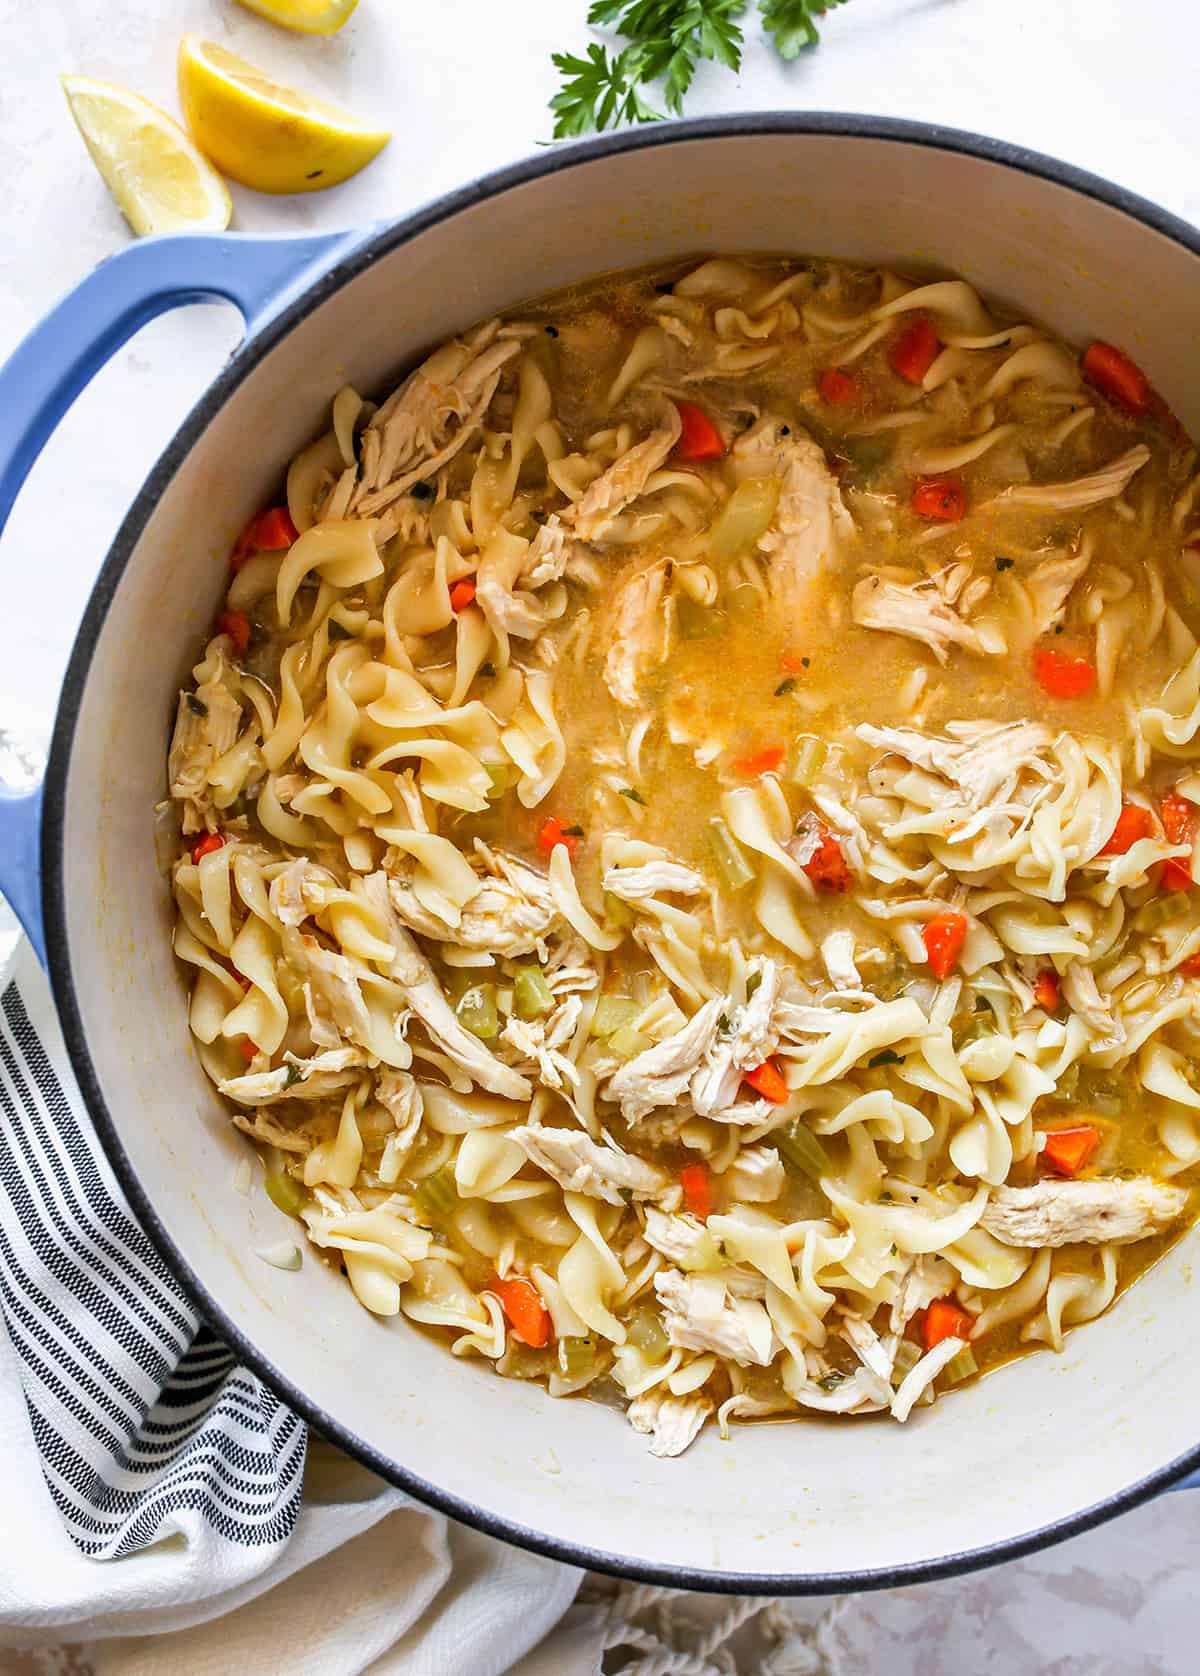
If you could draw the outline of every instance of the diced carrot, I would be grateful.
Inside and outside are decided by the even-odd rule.
[[[795,675],[802,673],[809,665],[809,659],[802,654],[786,651],[780,655],[780,667],[786,674]]]
[[[679,1179],[688,1212],[705,1222],[712,1211],[712,1189],[708,1166],[700,1162],[685,1164],[680,1170]]]
[[[578,844],[578,834],[567,831],[558,817],[550,816],[546,820],[537,833],[537,843],[540,850],[549,857],[558,845],[564,845],[572,858],[575,854]]]
[[[914,487],[910,502],[912,510],[918,517],[930,522],[955,523],[961,521],[966,512],[966,496],[962,485],[949,477],[923,478]]]
[[[1165,836],[1169,843],[1178,845],[1191,844],[1193,837],[1193,820],[1194,804],[1176,792],[1171,792],[1164,797],[1159,807]],[[1190,861],[1184,858],[1170,858],[1164,863],[1161,882],[1164,889],[1171,892],[1186,890],[1192,886],[1193,880]]]
[[[240,1050],[243,1057],[247,1064],[252,1063],[260,1051],[259,1047],[252,1041],[248,1038],[243,1038],[240,1043]]]
[[[206,855],[223,847],[226,841],[223,835],[213,832],[209,832],[200,836],[193,844],[191,851],[191,861],[195,865]]]
[[[969,921],[964,914],[953,912],[945,912],[936,915],[925,925],[922,936],[930,969],[939,980],[946,979],[957,963],[969,928]]]
[[[1034,652],[1034,673],[1039,684],[1047,694],[1055,698],[1070,699],[1084,696],[1092,690],[1096,682],[1096,670],[1089,660],[1080,656],[1070,656],[1048,648],[1039,648]]]
[[[1082,370],[1084,378],[1119,407],[1134,415],[1144,414],[1152,403],[1153,391],[1148,379],[1138,366],[1120,350],[1097,339],[1089,345],[1082,359]]]
[[[244,613],[236,611],[227,611],[219,614],[216,620],[216,627],[218,634],[226,635],[231,641],[238,656],[243,656],[248,649],[251,631],[249,620]]]
[[[300,537],[286,507],[273,507],[260,512],[250,519],[238,537],[233,550],[234,565],[254,552],[273,551],[289,547]]]
[[[1035,982],[1033,989],[1035,1003],[1048,1012],[1056,1011],[1061,1003],[1061,985],[1057,974],[1053,969],[1047,968],[1040,972]]]
[[[945,1299],[936,1299],[926,1309],[922,1327],[922,1336],[924,1347],[928,1351],[948,1337],[956,1337],[965,1340],[969,1340],[974,1324],[974,1317]]]
[[[727,451],[722,434],[710,416],[697,404],[678,400],[675,404],[681,423],[681,434],[674,450],[674,457],[679,460],[700,461],[722,457]]]
[[[857,386],[853,377],[838,367],[828,367],[821,373],[818,383],[818,390],[822,401],[831,406],[846,405],[853,401],[857,393]]]
[[[1100,1132],[1093,1125],[1078,1125],[1049,1132],[1046,1136],[1045,1144],[1038,1158],[1060,1174],[1067,1176],[1075,1176],[1091,1157],[1100,1142]]]
[[[840,843],[833,834],[822,828],[818,848],[808,861],[801,863],[804,871],[817,890],[832,893],[842,893],[852,888],[853,878],[844,856]]]
[[[735,773],[744,778],[758,778],[779,768],[786,753],[784,744],[771,744],[743,758],[737,759],[733,765]]]
[[[898,376],[913,384],[921,384],[942,347],[935,328],[927,318],[919,316],[907,326],[893,345],[889,362]]]
[[[450,588],[449,595],[451,607],[456,613],[461,611],[474,602],[476,595],[476,583],[474,577],[467,577],[461,579]]]
[[[539,1349],[547,1345],[551,1337],[551,1319],[540,1294],[532,1282],[522,1277],[510,1277],[506,1279],[494,1278],[490,1288],[499,1298],[502,1308],[510,1323],[514,1337],[527,1346]]]
[[[1153,835],[1154,822],[1150,811],[1140,805],[1126,804],[1122,809],[1110,837],[1097,853],[1101,856],[1125,855],[1135,843]]]
[[[1189,977],[1200,977],[1200,954],[1196,954],[1182,961],[1177,969],[1183,975]]]
[[[743,1080],[765,1098],[776,1104],[784,1103],[789,1097],[788,1085],[776,1060],[769,1058],[758,1066],[743,1073]]]

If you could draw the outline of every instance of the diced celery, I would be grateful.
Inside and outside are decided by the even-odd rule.
[[[732,620],[745,624],[751,622],[760,614],[763,603],[763,595],[749,583],[742,583],[732,589],[727,600],[727,609]]]
[[[603,892],[603,902],[605,917],[608,924],[621,929],[627,929],[634,924],[635,915],[630,905],[610,892]]]
[[[898,1386],[921,1358],[921,1352],[918,1346],[907,1339],[901,1339],[894,1358],[891,1381],[894,1386]]]
[[[722,614],[716,606],[705,605],[683,593],[675,595],[675,609],[676,621],[681,637],[686,640],[697,640],[718,636],[722,630]]]
[[[628,1059],[634,1057],[652,1045],[650,1038],[627,1025],[615,1030],[608,1039],[608,1044],[612,1052],[622,1059]]]
[[[814,736],[802,735],[797,741],[789,778],[793,784],[806,787],[811,786],[825,763],[827,750],[823,742]]]
[[[709,532],[708,547],[711,556],[719,563],[728,563],[751,551],[770,525],[778,501],[780,486],[778,478],[749,478],[740,483],[726,502]]]
[[[1122,1113],[1123,1105],[1120,1095],[1113,1085],[1101,1082],[1093,1084],[1086,1094],[1085,1101],[1097,1115],[1108,1117],[1118,1117]]]
[[[786,1130],[773,1132],[772,1137],[786,1166],[795,1170],[815,1181],[830,1173],[831,1165],[829,1157],[821,1143],[802,1122],[797,1121]]]
[[[451,1001],[456,1005],[468,991],[479,983],[478,967],[465,967],[447,966],[444,979],[444,987]]]
[[[626,996],[616,995],[604,995],[598,1000],[591,1026],[591,1034],[601,1038],[610,1037],[624,1027],[630,1026],[642,1009],[639,1003]]]
[[[496,985],[489,983],[476,983],[464,991],[455,1009],[457,1017],[464,1027],[481,1039],[487,1040],[497,1036],[499,1025]]]
[[[441,1217],[449,1214],[458,1201],[458,1196],[454,1165],[446,1164],[414,1186],[413,1193],[418,1203],[428,1215]]]
[[[596,1342],[592,1336],[571,1336],[559,1339],[557,1347],[557,1357],[560,1371],[565,1377],[573,1379],[592,1373],[596,1368],[598,1356]]]
[[[628,1340],[652,1360],[665,1358],[669,1352],[670,1345],[658,1311],[648,1304],[642,1304],[634,1311],[627,1325]]]
[[[511,765],[504,764],[496,766],[488,766],[486,770],[490,782],[488,795],[492,798],[499,798],[514,787],[519,776],[518,770]]]
[[[712,816],[709,821],[709,838],[714,860],[723,883],[729,890],[739,890],[752,881],[755,875],[722,816]]]
[[[1173,918],[1178,913],[1178,904],[1175,895],[1154,897],[1142,906],[1135,915],[1133,923],[1136,930],[1145,933],[1152,933]]]
[[[966,1347],[948,1363],[943,1371],[943,1375],[948,1384],[956,1384],[978,1373],[979,1369],[976,1359],[970,1347]]]
[[[265,1189],[270,1200],[283,1214],[299,1219],[300,1211],[309,1200],[309,1194],[300,1182],[285,1169],[281,1153],[273,1152],[268,1160],[265,1178]]]
[[[544,974],[539,966],[531,964],[519,967],[515,975],[513,990],[513,1009],[519,1019],[528,1020],[540,1018],[552,1011],[554,1006],[554,998]]]

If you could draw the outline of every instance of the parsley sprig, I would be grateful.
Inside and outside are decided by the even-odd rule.
[[[561,79],[560,90],[551,101],[556,140],[629,123],[661,120],[664,113],[649,103],[643,91],[658,83],[667,112],[680,115],[700,59],[716,62],[735,72],[740,69],[744,37],[741,21],[752,0],[593,0],[587,17],[591,27],[609,29],[623,45],[610,47],[594,41],[583,54],[562,52],[551,55]],[[791,60],[820,39],[816,20],[846,0],[756,0],[763,27],[781,58]]]

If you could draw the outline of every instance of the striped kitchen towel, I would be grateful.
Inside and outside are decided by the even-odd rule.
[[[197,1520],[228,1543],[257,1549],[285,1542],[298,1517],[306,1447],[306,1427],[208,1331],[128,1209],[72,1084],[70,1100],[42,1038],[56,1032],[41,977],[27,955],[0,999],[0,1298],[47,1487],[71,1539],[91,1559],[112,1559],[134,1554],[171,1535],[194,1534]]]

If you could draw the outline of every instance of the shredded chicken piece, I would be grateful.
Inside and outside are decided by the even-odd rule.
[[[1069,511],[1078,510],[1121,495],[1133,477],[1150,459],[1149,449],[1140,443],[1095,472],[1076,479],[1056,484],[1038,485],[1024,483],[1011,485],[984,507],[1011,506],[1031,507],[1044,511]]]
[[[948,1336],[925,1353],[904,1378],[891,1401],[891,1415],[902,1424],[907,1420],[913,1407],[941,1372],[966,1346],[965,1341],[955,1336]]]
[[[816,579],[838,559],[838,545],[855,537],[855,526],[822,450],[810,437],[775,415],[764,416],[738,439],[731,450],[731,465],[738,478],[774,477],[780,479],[780,493],[771,526],[759,542],[759,548],[768,558],[771,591],[787,609],[794,609],[806,602]]]
[[[731,1202],[770,1203],[779,1198],[786,1184],[786,1173],[778,1151],[770,1145],[756,1145],[742,1148],[728,1169],[719,1178]]]
[[[949,723],[946,738],[906,728],[880,728],[864,723],[855,730],[859,739],[943,778],[960,792],[959,800],[969,809],[978,810],[991,803],[1008,803],[1023,772],[1031,771],[1041,779],[1050,779],[1054,772],[1040,757],[1053,742],[1054,734],[1040,723],[1026,721],[1014,723]]]
[[[671,1268],[654,1275],[655,1290],[663,1309],[663,1321],[670,1343],[679,1348],[713,1352],[744,1365],[768,1366],[780,1348],[769,1316],[762,1305],[753,1299],[730,1299],[722,1277],[709,1275],[685,1275]]]
[[[861,626],[895,633],[914,639],[928,647],[941,665],[947,663],[950,645],[960,645],[970,652],[983,656],[987,649],[975,629],[960,616],[947,601],[933,580],[927,579],[911,583],[902,583],[879,576],[866,576],[854,587],[851,603],[853,620]]]
[[[365,1055],[356,1047],[343,1047],[302,1059],[286,1053],[284,1065],[262,1072],[245,1074],[222,1080],[218,1085],[220,1092],[244,1107],[260,1106],[286,1099],[317,1100],[346,1087],[356,1080],[357,1071],[365,1064]]]
[[[634,1123],[658,1106],[673,1106],[683,1093],[713,1040],[721,1013],[722,1000],[715,998],[703,1004],[681,1030],[630,1059],[613,1073],[601,1091],[605,1098],[619,1102],[624,1121]]]
[[[658,1251],[677,1267],[687,1270],[702,1270],[721,1281],[731,1297],[761,1299],[765,1298],[766,1282],[761,1272],[752,1268],[729,1264],[713,1267],[717,1249],[712,1237],[698,1218],[687,1212],[669,1213],[647,1205],[644,1239],[651,1248]]]
[[[540,528],[523,559],[516,581],[523,588],[534,591],[562,577],[571,561],[586,554],[587,550],[584,544],[572,537],[559,514],[553,513]]]
[[[528,555],[519,548],[498,547],[485,547],[475,573],[476,601],[495,631],[522,639],[534,640],[546,629],[547,617],[543,605],[532,592],[518,588],[517,583]]]
[[[493,320],[465,340],[455,339],[437,349],[378,409],[361,436],[363,475],[352,496],[349,508],[356,517],[368,517],[388,506],[419,481],[436,473],[464,447],[482,424],[506,363],[521,351],[516,340],[495,340],[499,322]]]
[[[270,886],[269,899],[272,911],[284,926],[298,927],[306,919],[318,913],[327,905],[331,894],[341,888],[334,876],[325,869],[301,858],[292,862],[277,875]]]
[[[437,1046],[453,1059],[479,1086],[492,1093],[516,1100],[528,1099],[533,1091],[528,1079],[493,1056],[474,1035],[462,1026],[438,984],[431,966],[392,909],[386,875],[379,871],[361,880],[362,892],[388,927],[394,951],[389,974],[404,990],[409,1005]]]
[[[853,932],[846,930],[836,930],[828,934],[821,942],[821,956],[831,982],[838,990],[861,990],[862,980],[855,963],[855,940]]]
[[[559,919],[546,876],[524,862],[477,844],[477,852],[486,871],[477,894],[463,904],[458,925],[452,925],[418,901],[408,880],[393,875],[389,880],[389,899],[396,914],[404,925],[424,936],[471,950],[515,958],[533,952]]]
[[[1033,634],[1035,638],[1051,632],[1061,621],[1066,603],[1075,584],[1089,567],[1091,550],[1085,545],[1078,553],[1061,554],[1043,561],[1022,579],[1031,600],[1033,612]]]
[[[650,1453],[661,1458],[670,1458],[680,1455],[689,1447],[713,1411],[713,1404],[707,1397],[695,1394],[677,1397],[658,1387],[632,1400],[627,1410],[627,1417],[635,1430],[651,1436]]]
[[[1076,960],[1069,963],[1062,975],[1062,992],[1070,1007],[1087,1025],[1097,1038],[1096,1047],[1119,1045],[1127,1039],[1123,1022],[1113,1014],[1112,1001],[1100,995],[1092,968]]]
[[[861,1316],[845,1315],[840,1325],[841,1335],[855,1352],[863,1366],[884,1383],[890,1383],[897,1342],[891,1338],[886,1342],[877,1334],[869,1322]]]
[[[579,1068],[560,1050],[571,1040],[582,1012],[582,1002],[577,994],[568,994],[548,1019],[527,1021],[510,1016],[500,1037],[515,1048],[522,1058],[536,1065],[539,1079],[544,1085],[558,1091],[566,1084],[577,1086],[580,1080]]]
[[[953,1290],[957,1280],[956,1272],[944,1259],[925,1255],[914,1258],[900,1280],[889,1318],[890,1332],[900,1334],[915,1315],[936,1299],[943,1297]]]
[[[647,1208],[644,1234],[645,1242],[679,1268],[695,1268],[704,1254],[712,1255],[713,1243],[702,1222],[690,1213],[669,1214],[652,1206]]]
[[[803,1406],[826,1413],[847,1414],[876,1412],[888,1408],[891,1400],[891,1387],[864,1365],[844,1379],[831,1374],[825,1381],[810,1380],[789,1387],[796,1400]]]
[[[315,1042],[328,1046],[331,1033],[368,1046],[370,1036],[370,1020],[353,963],[345,956],[324,948],[313,935],[285,926],[281,939],[284,958],[303,983]]]
[[[184,802],[181,829],[187,835],[204,829],[211,804],[208,776],[217,761],[237,741],[242,715],[241,706],[222,681],[227,665],[221,657],[214,677],[198,686],[194,694],[181,691],[168,759],[168,773],[171,796]]]
[[[529,1160],[566,1191],[576,1192],[614,1204],[624,1204],[627,1193],[636,1199],[656,1197],[667,1186],[668,1178],[662,1170],[637,1157],[597,1143],[581,1130],[528,1125],[509,1130],[509,1138],[522,1148]]]
[[[626,902],[638,901],[663,893],[694,896],[703,893],[707,887],[702,877],[693,870],[680,863],[664,860],[655,860],[640,866],[608,869],[603,876],[602,885],[605,891]]]
[[[411,1144],[421,1124],[424,1108],[423,1097],[419,1085],[410,1073],[384,1066],[377,1070],[374,1091],[375,1096],[388,1112],[395,1125],[395,1134],[390,1139],[394,1147],[401,1149]]]
[[[721,1117],[737,1100],[745,1071],[756,1067],[772,1054],[778,1042],[777,1006],[780,996],[781,973],[777,962],[765,957],[757,957],[750,963],[749,976],[759,981],[744,1004],[727,1007],[729,1029],[714,1037],[706,1051],[705,1064],[691,1081],[691,1094],[693,1107],[698,1116]]]
[[[641,442],[633,446],[590,484],[580,501],[561,515],[563,520],[584,542],[601,540],[620,512],[642,494],[650,477],[664,464],[680,436],[681,424],[675,403],[662,402],[658,426]]]
[[[664,604],[664,596],[673,561],[666,557],[645,568],[636,570],[614,586],[610,644],[605,658],[604,677],[607,686],[618,703],[628,708],[639,706],[638,684],[649,664],[663,661],[669,650],[669,626]]]
[[[1126,1244],[1156,1234],[1181,1215],[1190,1197],[1187,1189],[1160,1183],[1149,1178],[1042,1181],[1030,1187],[994,1189],[979,1225],[1006,1245],[1042,1248],[1077,1243]]]

